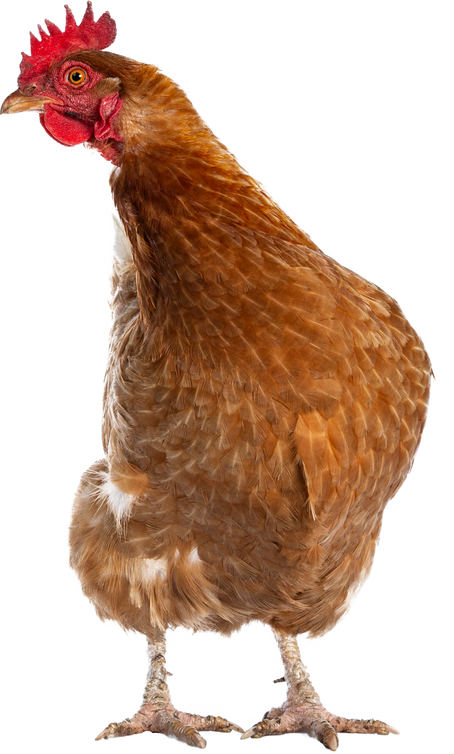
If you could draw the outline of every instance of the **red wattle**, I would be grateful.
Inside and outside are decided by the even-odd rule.
[[[40,121],[47,133],[59,143],[67,146],[71,146],[83,143],[89,140],[93,133],[93,125],[84,122],[64,114],[56,110],[51,105],[45,104],[44,114],[40,114]]]

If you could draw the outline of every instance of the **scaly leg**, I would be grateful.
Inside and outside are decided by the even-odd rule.
[[[286,636],[275,631],[285,670],[285,679],[287,683],[287,699],[281,707],[272,709],[266,713],[263,719],[243,734],[242,738],[258,738],[268,735],[277,735],[289,732],[304,732],[318,739],[327,748],[335,752],[338,746],[338,732],[359,733],[376,733],[384,735],[390,733],[399,733],[393,728],[380,721],[348,719],[333,715],[324,708],[309,678],[307,670],[301,661],[299,650],[295,636]]]
[[[221,717],[194,715],[177,711],[171,702],[167,681],[167,672],[165,666],[165,633],[158,629],[153,629],[148,639],[148,652],[150,663],[142,705],[139,710],[132,718],[128,718],[119,723],[111,723],[97,736],[96,740],[111,738],[139,733],[146,731],[163,733],[186,743],[191,746],[205,748],[207,742],[197,731],[212,731],[229,732],[233,730],[243,733],[243,729]]]

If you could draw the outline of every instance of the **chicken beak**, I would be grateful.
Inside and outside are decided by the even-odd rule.
[[[23,94],[20,90],[16,90],[5,99],[0,110],[0,114],[11,113],[15,113],[29,111],[44,111],[44,106],[46,103],[55,102],[52,98],[33,96]]]

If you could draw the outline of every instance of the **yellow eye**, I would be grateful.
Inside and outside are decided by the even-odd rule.
[[[67,79],[72,85],[77,87],[84,83],[86,79],[86,74],[84,70],[79,68],[75,68],[70,71],[67,75]]]

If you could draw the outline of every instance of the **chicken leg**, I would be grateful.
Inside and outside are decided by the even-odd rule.
[[[165,653],[166,647],[165,632],[158,629],[153,629],[148,638],[148,652],[150,663],[142,705],[139,710],[132,718],[128,718],[119,723],[111,723],[97,736],[96,740],[111,738],[135,734],[146,731],[162,733],[196,747],[205,748],[206,742],[204,738],[200,736],[199,731],[212,731],[229,732],[233,730],[243,733],[243,729],[223,718],[209,715],[205,717],[176,711],[172,703],[167,683],[167,672],[165,666]]]
[[[285,669],[285,679],[288,687],[287,698],[281,707],[271,709],[262,720],[244,733],[242,739],[284,734],[288,732],[304,732],[318,739],[328,749],[335,751],[338,746],[338,732],[359,733],[376,733],[385,735],[399,732],[381,721],[348,719],[333,715],[324,708],[310,680],[307,671],[301,660],[296,636],[287,636],[275,631],[276,637]]]

